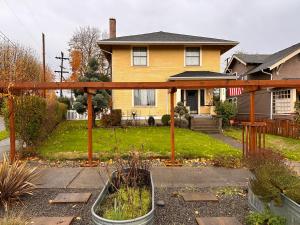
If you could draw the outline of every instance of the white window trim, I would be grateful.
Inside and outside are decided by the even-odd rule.
[[[157,106],[157,102],[158,98],[157,93],[158,95],[157,89],[152,89],[150,90],[154,90],[155,94],[155,105],[151,106],[150,105],[148,106],[135,106],[134,101],[134,89],[132,89],[132,107],[135,108],[156,108]]]
[[[143,46],[131,46],[131,57],[130,55],[131,59],[131,66],[134,67],[148,67],[149,65],[149,55],[150,57],[149,50],[149,46],[147,46],[141,45]],[[147,50],[147,65],[134,65],[133,62],[133,48],[134,48],[136,47],[145,47]]]
[[[197,67],[202,66],[202,47],[200,46],[184,46],[184,67]],[[199,48],[199,55],[200,59],[199,61],[199,65],[186,65],[186,48],[187,48],[189,47],[193,47],[197,48],[195,47]]]

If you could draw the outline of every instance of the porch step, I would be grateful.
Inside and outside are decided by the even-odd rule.
[[[192,118],[191,123],[191,129],[195,131],[200,131],[206,133],[220,133],[219,128],[218,120],[211,118]]]
[[[209,134],[213,134],[220,133],[219,129],[192,129],[193,131],[197,131]]]

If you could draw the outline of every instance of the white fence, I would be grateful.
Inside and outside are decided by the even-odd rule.
[[[87,112],[86,112],[82,114],[77,113],[76,110],[67,110],[66,116],[66,120],[86,120],[88,119],[88,115]],[[100,116],[102,115],[98,114],[97,113],[96,120],[98,120],[102,117]]]

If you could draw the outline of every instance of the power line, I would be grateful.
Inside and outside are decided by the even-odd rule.
[[[27,32],[26,32],[28,35],[32,40],[36,46],[36,47],[40,48],[38,43],[30,31],[27,27],[18,16],[14,11],[9,5],[6,0],[3,0],[7,7],[12,13],[18,21],[24,28]]]
[[[53,71],[56,73],[60,73],[60,81],[61,83],[64,79],[65,81],[65,78],[63,76],[64,73],[68,73],[70,72],[63,70],[67,68],[64,67],[64,60],[69,60],[69,58],[65,57],[64,58],[64,54],[65,53],[61,52],[61,56],[60,57],[58,56],[54,57],[57,59],[61,60],[60,69],[60,70]],[[63,97],[62,93],[62,89],[60,89],[60,97]]]

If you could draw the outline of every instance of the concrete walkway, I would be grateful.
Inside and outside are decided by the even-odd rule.
[[[228,144],[231,145],[231,146],[236,148],[242,150],[242,143],[230,137],[226,136],[223,134],[218,133],[216,134],[208,134],[211,136],[216,139],[223,141],[223,142]]]
[[[228,186],[245,186],[247,183],[249,175],[249,171],[246,169],[231,169],[211,167],[200,168],[182,167],[177,167],[173,168],[167,167],[155,167],[151,169],[155,187],[205,187]],[[98,188],[96,189],[103,188],[108,178],[108,175],[104,168],[48,168],[40,169],[40,175],[36,182],[37,188]]]

